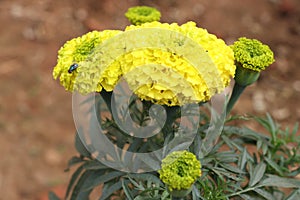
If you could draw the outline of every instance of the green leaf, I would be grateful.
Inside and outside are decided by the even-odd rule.
[[[237,167],[227,164],[223,163],[219,163],[223,168],[228,170],[229,171],[233,172],[237,174],[241,174],[245,173],[245,172]]]
[[[48,195],[48,199],[51,200],[60,200],[60,199],[54,192],[50,191]]]
[[[246,164],[248,160],[248,158],[250,155],[248,153],[246,148],[244,148],[242,152],[242,155],[239,160],[238,165],[241,170],[245,169]]]
[[[287,176],[292,177],[294,177],[298,175],[299,173],[300,175],[300,167],[298,167],[298,168],[290,172]]]
[[[250,173],[250,177],[249,186],[251,187],[258,183],[262,178],[264,175],[266,168],[266,164],[263,162],[261,162],[254,168],[253,173]]]
[[[94,178],[93,173],[95,172],[89,171],[85,171],[80,177],[75,186],[74,187],[70,200],[77,200],[88,199],[90,192],[91,194],[92,189],[88,190],[84,189],[85,187],[86,182],[90,181],[88,180]]]
[[[193,185],[192,192],[192,196],[193,200],[198,200],[200,196],[200,192],[199,191],[195,185]]]
[[[265,177],[265,179],[261,181],[260,186],[278,187],[289,188],[300,188],[300,180],[295,179],[291,178],[285,178],[274,175],[268,174],[266,179]]]
[[[216,173],[219,177],[221,179],[223,179],[223,175],[230,179],[237,181],[241,181],[241,178],[236,176],[236,175],[230,172],[223,168],[215,167],[214,167],[210,169],[212,170],[212,171]]]
[[[283,172],[278,164],[269,158],[267,157],[264,158],[267,163],[281,176],[283,176]]]
[[[270,193],[265,190],[257,188],[255,189],[254,190],[254,191],[263,197],[268,200],[276,200],[274,196]]]
[[[76,149],[80,154],[81,155],[85,157],[90,157],[91,154],[86,147],[79,136],[79,134],[77,131],[75,134],[75,147]],[[78,131],[81,132],[79,131],[83,131],[79,129]]]
[[[130,190],[124,180],[122,180],[122,186],[126,196],[128,200],[134,200],[132,192]]]
[[[128,177],[139,180],[147,181],[151,181],[153,183],[160,184],[158,185],[163,185],[163,184],[159,178],[158,177],[158,176],[148,173],[144,173],[136,174],[130,173],[132,174],[128,174]]]
[[[103,188],[102,193],[102,194],[99,200],[104,200],[110,197],[113,193],[122,188],[122,182],[120,181],[118,182],[117,182],[110,186],[106,188]]]
[[[84,161],[81,157],[73,156],[68,162],[68,168],[64,170],[66,171],[69,171],[72,166],[82,162],[84,162]]]
[[[300,189],[296,190],[295,190],[284,200],[299,200],[300,198]]]
[[[117,171],[111,171],[113,172],[109,172],[105,174],[101,175],[101,173],[94,177],[92,181],[87,185],[86,186],[84,189],[87,190],[92,189],[97,186],[101,184],[109,181],[113,179],[121,176],[125,174],[125,172]]]
[[[77,169],[73,174],[69,182],[67,189],[65,198],[67,198],[69,196],[71,189],[76,182],[76,181],[84,169],[84,164],[79,167]]]

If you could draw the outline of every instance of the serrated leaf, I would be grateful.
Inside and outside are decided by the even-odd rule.
[[[253,173],[250,173],[250,177],[249,186],[251,187],[258,183],[262,178],[264,175],[266,168],[266,164],[264,162],[260,162],[253,170]]]
[[[50,191],[48,195],[48,199],[51,200],[60,200],[60,199],[54,192]]]

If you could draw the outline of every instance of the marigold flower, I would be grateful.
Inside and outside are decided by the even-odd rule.
[[[201,176],[201,166],[200,162],[193,153],[186,151],[174,151],[167,156],[162,160],[161,169],[158,171],[160,175],[160,179],[166,184],[170,192],[175,191],[186,190],[190,189],[193,184],[196,180],[198,178]]]
[[[250,39],[243,37],[241,38],[240,38],[231,46],[234,52],[235,61],[241,65],[244,68],[260,72],[262,70],[263,70],[274,62],[274,55],[270,48],[266,45],[255,39]]]
[[[80,62],[84,61],[90,54],[96,46],[103,42],[103,41],[112,37],[119,33],[121,31],[111,30],[106,30],[101,32],[97,31],[93,31],[86,34],[80,37],[78,37],[66,42],[60,49],[58,52],[58,56],[57,65],[54,67],[53,74],[54,79],[57,79],[59,77],[61,84],[69,91],[74,91],[74,86],[75,80],[80,69],[80,67],[71,73],[68,73],[69,68],[72,64],[76,63],[80,66]],[[98,91],[101,91],[101,86],[99,85]]]
[[[136,66],[138,66],[155,61],[157,63],[167,66],[173,70],[168,70],[164,69],[163,72],[159,70],[153,70],[151,73],[147,71],[139,71],[134,83],[128,85],[142,84],[147,76],[157,76],[155,82],[162,83],[168,82],[167,87],[175,83],[173,93],[160,85],[158,87],[161,89],[156,89],[154,84],[148,84],[135,91],[138,96],[143,99],[152,101],[156,103],[172,106],[175,105],[179,105],[190,102],[196,102],[207,101],[216,93],[222,90],[229,85],[231,77],[233,77],[235,72],[234,57],[233,52],[230,47],[226,45],[224,41],[209,33],[204,29],[198,28],[194,22],[189,22],[180,26],[175,23],[170,24],[157,22],[153,22],[151,23],[146,23],[139,26],[128,26],[125,31],[129,31],[138,29],[155,28],[164,29],[180,33],[191,39],[204,48],[212,61],[213,61],[217,68],[217,74],[211,74],[207,71],[210,70],[208,66],[201,66],[203,74],[201,74],[185,59],[178,55],[158,49],[153,49],[149,48],[138,52],[132,52],[130,58],[134,58],[135,64],[130,63],[121,66],[124,73],[131,70]],[[180,81],[180,76],[177,80],[173,80],[173,72],[177,73],[187,81],[194,91],[193,95],[188,87]],[[220,86],[208,83],[209,80],[221,78],[222,85]],[[216,91],[211,91],[208,85],[213,85],[216,87]],[[212,78],[202,77],[210,74],[211,76]],[[178,47],[182,44],[178,43]],[[129,83],[131,78],[127,78],[129,79]]]
[[[137,7],[133,7],[129,8],[125,15],[128,19],[133,25],[140,25],[147,22],[159,21],[161,16],[161,13],[156,9],[152,7],[144,6],[135,6]]]

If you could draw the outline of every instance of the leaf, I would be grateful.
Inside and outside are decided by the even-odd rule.
[[[300,198],[300,189],[296,190],[295,190],[284,200],[299,200]]]
[[[102,194],[99,200],[104,200],[110,197],[113,193],[122,188],[122,182],[118,181],[120,182],[117,182],[110,186],[106,188],[103,188],[102,193]]]
[[[195,185],[193,185],[192,192],[192,196],[193,200],[198,200],[200,196],[200,192],[199,191]]]
[[[300,174],[300,167],[298,167],[298,168],[294,170],[289,173],[288,174],[287,176],[291,177],[298,176],[296,175]]]
[[[65,198],[67,198],[69,196],[71,189],[76,182],[76,180],[77,180],[79,176],[82,172],[84,169],[84,164],[79,167],[77,169],[73,174],[69,182],[66,193]]]
[[[122,186],[126,196],[128,200],[134,200],[132,192],[130,190],[124,180],[122,180]]]
[[[87,190],[91,189],[101,184],[109,181],[113,179],[121,176],[125,174],[125,172],[117,171],[113,171],[102,175],[101,174],[97,174],[97,176],[95,176],[93,180],[87,185],[86,185],[84,189]]]
[[[237,174],[241,174],[245,173],[245,172],[237,167],[227,164],[223,163],[219,163],[223,168],[228,170],[229,171],[233,172]]]
[[[265,177],[265,179],[261,181],[260,186],[280,187],[287,188],[300,188],[300,180],[295,179],[291,178],[285,178],[274,175],[268,174],[266,179]]]
[[[263,197],[268,200],[276,200],[274,196],[270,193],[265,190],[257,188],[255,189],[254,190],[254,191]]]
[[[246,163],[247,163],[249,154],[248,153],[246,148],[244,148],[242,152],[242,155],[239,160],[238,165],[241,170],[245,169]]]
[[[86,190],[85,191],[84,186],[88,180],[94,178],[93,173],[92,171],[85,171],[81,176],[74,187],[73,192],[71,196],[70,200],[77,200],[88,199],[89,194],[91,193],[92,189],[88,190]]]
[[[257,196],[258,195],[252,196],[251,196],[247,194],[239,194],[240,198],[241,196],[243,200],[261,200],[263,199]]]
[[[267,157],[264,158],[267,163],[281,176],[283,176],[283,172],[278,164],[269,158]]]
[[[236,176],[236,175],[230,172],[225,170],[224,168],[214,167],[210,169],[212,170],[212,171],[216,173],[219,177],[221,179],[223,179],[223,175],[235,181],[241,181],[241,178]]]
[[[261,162],[254,168],[253,173],[250,173],[250,177],[249,186],[251,187],[253,186],[261,180],[264,175],[266,168],[266,164],[263,162]]]
[[[68,168],[64,170],[66,171],[69,171],[72,166],[82,162],[84,162],[84,161],[81,157],[73,156],[68,162]]]
[[[79,134],[80,133],[76,132],[75,137],[75,147],[76,149],[80,154],[81,155],[85,157],[90,157],[91,154],[86,147],[79,136]],[[78,130],[81,132],[82,132],[82,130]]]
[[[51,200],[60,200],[60,199],[54,192],[50,191],[48,195],[48,199]]]
[[[147,181],[151,181],[153,183],[160,184],[158,185],[163,185],[160,179],[156,176],[152,174],[148,173],[135,174],[131,173],[133,174],[128,174],[128,177],[133,178],[139,180]]]

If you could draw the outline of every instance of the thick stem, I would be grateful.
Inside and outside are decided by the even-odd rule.
[[[176,197],[172,196],[172,200],[184,200],[184,198],[180,197]]]
[[[227,105],[226,111],[226,115],[228,115],[232,109],[236,102],[239,98],[241,94],[242,94],[244,90],[247,86],[242,86],[236,83],[235,83],[230,99]]]

